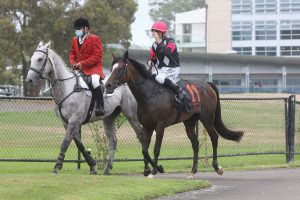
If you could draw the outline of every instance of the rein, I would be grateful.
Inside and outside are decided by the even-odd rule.
[[[73,75],[73,76],[66,78],[56,78],[52,84],[51,82],[51,88],[50,93],[53,98],[54,102],[60,107],[61,107],[62,103],[75,92],[79,92],[83,90],[85,90],[85,88],[81,88],[79,84],[79,80],[78,77],[74,71],[71,71]],[[53,96],[52,89],[55,85],[56,83],[60,81],[61,82],[72,79],[72,78],[76,77],[76,84],[74,85],[74,89],[66,96],[59,102],[57,104],[57,99]],[[40,70],[35,69],[34,67],[30,67],[29,70],[31,70],[38,74],[38,78],[45,79],[45,78],[43,75],[47,62],[48,61],[49,61],[53,69],[53,64],[51,60],[48,55],[48,51],[45,51],[37,49],[35,52],[40,52],[46,55],[46,58]]]

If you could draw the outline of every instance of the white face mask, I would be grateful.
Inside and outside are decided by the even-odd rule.
[[[75,30],[75,35],[78,37],[82,37],[84,35],[82,30]]]

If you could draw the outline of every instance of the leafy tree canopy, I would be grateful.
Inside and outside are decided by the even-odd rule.
[[[121,43],[128,46],[131,38],[130,25],[134,20],[134,16],[137,6],[134,0],[116,0],[112,1],[108,0],[15,0],[1,0],[0,3],[0,68],[0,84],[4,84],[1,81],[1,76],[4,76],[4,66],[22,64],[23,67],[21,71],[23,78],[23,83],[26,76],[29,65],[30,57],[41,39],[46,42],[52,40],[52,48],[56,50],[68,64],[68,56],[71,46],[71,39],[74,35],[73,24],[74,20],[78,17],[83,16],[89,19],[91,26],[91,32],[101,37],[103,44],[112,43]],[[39,89],[35,91],[30,91],[24,83],[24,94],[29,95],[36,96]]]

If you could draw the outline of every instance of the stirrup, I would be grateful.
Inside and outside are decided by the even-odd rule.
[[[102,108],[103,109],[99,108],[97,109],[96,107],[95,111],[95,115],[98,116],[103,116],[105,113],[104,109]]]
[[[178,92],[180,93],[175,95],[175,99],[178,103],[182,103],[183,101],[183,100],[187,94],[183,89],[182,91]]]

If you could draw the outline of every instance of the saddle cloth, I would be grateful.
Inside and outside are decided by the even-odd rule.
[[[182,108],[184,112],[195,113],[199,113],[201,110],[201,88],[206,87],[206,84],[203,84],[206,82],[202,82],[197,80],[185,80],[183,79],[177,82],[177,83],[187,94],[187,95],[183,100],[182,104]],[[179,103],[177,102],[177,106],[180,106]]]

